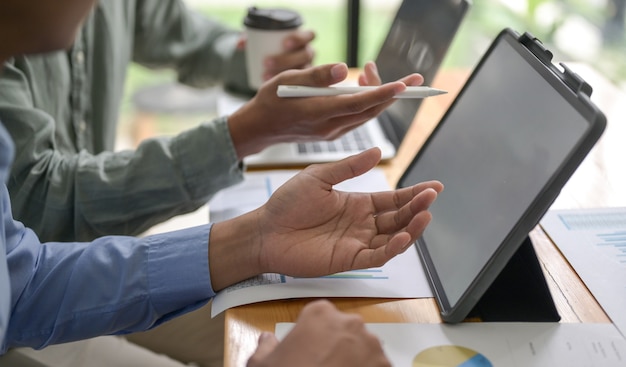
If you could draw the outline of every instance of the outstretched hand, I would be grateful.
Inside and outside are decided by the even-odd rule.
[[[265,272],[274,272],[292,276],[309,277],[326,275],[349,270],[381,266],[395,256],[405,251],[422,233],[431,219],[428,209],[443,188],[441,183],[433,181],[398,190],[374,193],[357,193],[336,191],[333,186],[345,180],[361,175],[375,166],[380,161],[380,151],[375,148],[338,162],[321,165],[312,165],[294,177],[275,192],[266,204],[259,209],[258,220],[261,231],[259,252],[261,265]]]
[[[302,70],[289,70],[281,73],[264,83],[255,96],[228,118],[229,129],[238,156],[241,160],[248,155],[256,153],[273,144],[288,142],[315,141],[336,139],[350,130],[375,117],[395,101],[394,96],[405,90],[407,85],[420,85],[424,79],[418,74],[411,74],[397,81],[382,85],[374,63],[367,63],[359,80],[362,85],[380,86],[379,88],[350,95],[297,98],[281,98],[276,95],[278,85],[302,85],[318,87],[324,87],[344,81],[348,75],[348,69],[345,64],[339,63],[313,67]]]
[[[429,207],[443,189],[443,185],[437,181],[423,182],[407,188],[374,193],[343,192],[333,189],[334,185],[362,174],[373,168],[380,161],[380,149],[374,148],[336,162],[309,166],[280,187],[263,206],[242,216],[214,224],[211,230],[209,244],[209,268],[213,290],[217,291],[248,278],[264,273],[278,273],[299,277],[315,277],[351,270],[382,266],[395,256],[403,252],[421,235],[431,219]]]

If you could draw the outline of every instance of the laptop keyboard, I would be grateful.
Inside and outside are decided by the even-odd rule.
[[[332,152],[360,152],[373,146],[372,140],[368,132],[365,127],[361,126],[334,140],[330,141],[322,141],[298,143],[298,153],[303,154],[309,153]]]

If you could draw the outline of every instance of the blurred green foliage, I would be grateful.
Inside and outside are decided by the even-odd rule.
[[[612,10],[605,3],[622,0],[591,1],[583,0],[510,0],[510,4],[514,4],[518,7],[507,6],[505,0],[474,0],[469,12],[460,29],[444,62],[444,67],[470,67],[475,64],[497,34],[505,27],[509,27],[520,32],[529,32],[539,39],[551,49],[559,60],[568,60],[573,56],[560,52],[555,42],[557,32],[569,17],[584,15],[585,19],[600,29],[605,25]],[[316,53],[315,64],[321,64],[346,60],[346,12],[345,1],[337,1],[329,5],[329,0],[319,3],[312,1],[259,0],[251,3],[260,6],[287,6],[300,12],[304,19],[304,28],[315,30],[316,38],[313,43]],[[374,58],[387,32],[400,0],[381,2],[372,5],[372,1],[364,3],[361,7],[361,25],[359,49],[359,66]],[[587,60],[573,60],[589,62],[619,85],[626,82],[626,44],[623,34],[617,34],[612,43],[605,44],[596,55]],[[237,1],[232,4],[215,1],[201,1],[195,8],[206,15],[217,19],[240,30],[247,8]],[[174,74],[169,71],[153,71],[134,65],[129,70],[127,88],[128,96],[142,86],[156,84],[174,79]],[[547,21],[544,19],[549,6],[556,15]]]

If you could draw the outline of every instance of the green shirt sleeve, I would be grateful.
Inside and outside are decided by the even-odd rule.
[[[135,235],[173,216],[189,212],[205,204],[215,192],[242,180],[243,169],[236,156],[225,117],[209,121],[175,137],[146,140],[137,150],[114,152],[114,141],[128,65],[134,61],[150,67],[174,68],[181,82],[198,87],[221,82],[245,88],[244,54],[234,49],[239,33],[188,9],[182,0],[100,0],[92,13],[86,20],[73,47],[67,51],[16,58],[8,63],[0,76],[0,118],[15,141],[17,152],[8,184],[15,218],[34,229],[43,241],[85,241],[107,234]]]
[[[206,87],[221,82],[233,90],[249,92],[246,73],[244,52],[235,48],[241,35],[239,30],[230,29],[218,21],[188,9],[183,1],[153,0],[138,0],[136,9],[137,13],[136,18],[133,53],[133,61],[148,67],[169,67],[177,70],[179,82],[195,87]]]
[[[0,79],[0,118],[14,140],[17,153],[8,184],[15,218],[30,226],[45,241],[87,240],[106,234],[120,234],[135,235],[158,223],[175,215],[191,211],[205,204],[215,192],[241,180],[243,173],[230,137],[226,118],[220,118],[206,123],[172,138],[151,139],[142,143],[136,150],[93,154],[84,149],[73,153],[68,134],[59,134],[64,130],[54,126],[58,122],[51,115],[38,106],[47,104],[38,99],[51,94],[37,89],[37,85],[26,77],[27,71],[36,64],[25,63],[19,68],[8,62]]]

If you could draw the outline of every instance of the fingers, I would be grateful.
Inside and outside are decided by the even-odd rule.
[[[279,54],[267,57],[264,61],[265,70],[264,73],[264,79],[266,80],[285,70],[306,68],[311,66],[315,53],[310,43],[315,37],[315,33],[311,31],[297,31],[287,36],[283,41],[283,52]]]
[[[420,74],[414,73],[400,79],[399,81],[403,82],[405,85],[410,86],[419,86],[423,84],[424,80],[423,76]]]
[[[387,211],[397,210],[404,206],[425,190],[430,188],[434,190],[438,193],[442,192],[444,188],[443,183],[434,180],[430,181],[421,182],[412,186],[391,191],[376,193],[372,195],[372,200],[377,214]]]
[[[292,52],[269,56],[264,61],[264,76],[265,80],[269,79],[280,72],[291,69],[304,69],[311,66],[315,55],[315,52],[312,47],[308,46]]]
[[[350,95],[344,95],[329,97],[320,97],[326,98],[325,107],[334,112],[335,116],[339,117],[347,116],[352,119],[357,118],[362,122],[367,121],[362,117],[373,118],[379,114],[393,102],[394,96],[402,92],[406,89],[406,84],[399,82],[387,83],[375,89],[357,93]]]
[[[406,251],[423,232],[432,219],[431,213],[427,211],[423,211],[415,215],[407,227],[407,231],[399,232],[392,236],[383,244],[369,250],[362,251],[358,253],[351,267],[353,269],[362,269],[382,266],[396,256]]]
[[[363,69],[363,73],[359,74],[359,85],[366,86],[372,86],[381,85],[382,83],[380,76],[379,76],[377,67],[375,63],[370,61],[365,64]]]
[[[257,348],[253,355],[250,358],[248,362],[248,366],[254,366],[267,358],[276,347],[279,343],[277,339],[274,334],[268,332],[264,332],[259,336]]]
[[[325,299],[320,299],[307,303],[302,310],[298,318],[301,319],[309,316],[316,318],[318,318],[324,314],[329,312],[338,313],[338,311],[334,305],[329,301]]]
[[[364,66],[363,71],[358,78],[359,85],[368,86],[376,86],[382,84],[382,80],[378,72],[376,64],[372,61],[368,61]],[[418,86],[423,84],[424,80],[423,76],[417,73],[413,73],[402,78],[398,80],[408,86]]]
[[[339,183],[360,175],[370,170],[380,162],[381,152],[379,148],[372,148],[363,152],[346,158],[339,161],[323,164],[318,164],[309,166],[304,170],[327,184],[331,187]]]
[[[289,35],[284,39],[283,44],[283,49],[286,51],[293,51],[307,46],[310,42],[314,40],[315,36],[315,32],[308,30],[304,31],[300,31],[294,32]]]
[[[386,212],[381,214],[376,217],[376,225],[379,234],[392,234],[406,227],[413,218],[417,214],[428,209],[436,199],[437,193],[434,189],[428,188],[419,194],[409,203],[400,208],[399,210]]]
[[[365,117],[372,117],[377,115],[393,101],[393,97],[407,88],[403,82],[398,82],[387,83],[375,89],[349,95],[322,97],[312,97],[317,101],[313,105],[313,99],[307,100],[307,106],[317,106],[314,111],[315,115],[320,118],[336,119],[337,124],[342,126],[366,121]],[[278,74],[271,84],[296,85],[304,85],[318,87],[325,87],[342,81],[348,76],[348,67],[343,63],[338,63],[313,67],[303,70],[292,70]],[[345,121],[340,118],[347,117]]]
[[[303,70],[293,70],[289,72],[279,74],[278,77],[277,84],[298,85],[303,85],[319,87],[325,87],[342,81],[348,76],[348,66],[344,63],[334,63],[313,67]]]

